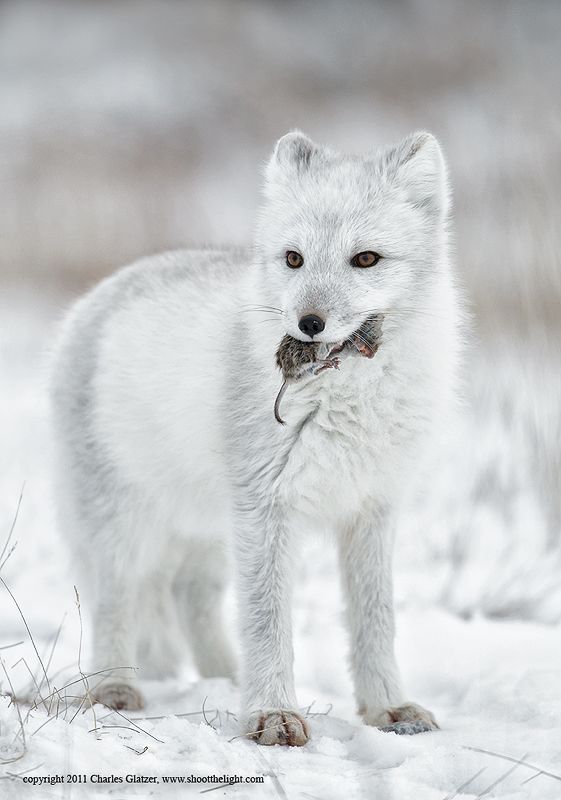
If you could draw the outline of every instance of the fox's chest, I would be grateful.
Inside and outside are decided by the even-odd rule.
[[[388,497],[399,481],[419,431],[419,420],[413,404],[409,404],[399,397],[398,387],[382,386],[372,381],[353,390],[350,385],[334,388],[314,398],[307,397],[305,392],[294,398],[292,412],[300,427],[281,477],[281,491],[288,505],[301,513],[332,522],[358,511],[371,499]]]

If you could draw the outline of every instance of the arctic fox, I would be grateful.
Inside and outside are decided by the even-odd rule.
[[[431,712],[405,700],[395,659],[391,567],[394,517],[410,475],[453,399],[460,348],[459,302],[448,251],[449,189],[439,142],[429,133],[415,133],[387,151],[365,157],[338,154],[293,131],[279,140],[267,166],[253,251],[178,251],[148,258],[116,273],[78,301],[65,322],[55,359],[52,389],[58,457],[57,488],[60,524],[72,544],[94,612],[93,669],[105,671],[95,697],[110,707],[134,709],[143,705],[135,674],[122,668],[138,665],[141,675],[169,673],[178,657],[165,614],[175,607],[202,676],[237,676],[236,662],[221,619],[221,602],[230,560],[235,569],[240,627],[242,717],[246,731],[262,744],[304,745],[310,733],[295,696],[291,631],[291,591],[300,532],[316,527],[332,531],[339,555],[351,641],[351,663],[358,709],[367,724],[380,726],[412,724],[411,731],[437,727]],[[280,342],[287,334],[295,340],[333,345],[347,341],[374,314],[381,320],[381,341],[374,358],[348,358],[335,368],[290,384],[282,401],[286,426],[277,422],[272,408],[282,379],[274,357]]]

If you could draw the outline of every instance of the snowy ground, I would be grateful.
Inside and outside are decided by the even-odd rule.
[[[74,598],[72,569],[56,533],[49,499],[49,452],[44,385],[44,348],[53,322],[65,304],[58,298],[35,299],[15,294],[2,301],[1,379],[2,383],[0,547],[6,539],[24,479],[25,489],[12,541],[18,544],[1,573],[20,605],[44,662],[48,662],[59,623],[64,622],[48,671],[51,688],[40,686],[44,698],[57,687],[61,699],[31,711],[0,697],[0,755],[4,761],[24,752],[18,709],[23,717],[25,756],[0,768],[0,797],[194,797],[207,787],[226,797],[336,798],[367,797],[443,800],[451,797],[554,798],[561,797],[561,641],[558,549],[549,546],[551,521],[538,490],[542,483],[534,457],[536,431],[523,437],[528,413],[545,426],[551,404],[558,408],[555,364],[545,365],[525,352],[520,363],[502,358],[502,377],[493,365],[493,402],[480,390],[463,427],[459,427],[429,492],[402,524],[397,556],[398,652],[410,698],[432,708],[443,727],[440,732],[405,738],[364,727],[355,714],[346,662],[346,645],[333,552],[323,541],[306,543],[295,605],[296,671],[300,704],[308,710],[313,740],[303,749],[259,748],[241,736],[236,723],[237,689],[225,680],[198,681],[187,655],[181,679],[144,685],[149,704],[139,720],[88,708],[76,714],[69,695],[83,693],[80,681],[63,691],[65,683],[76,680],[80,625]],[[16,606],[5,589],[0,586],[1,656],[6,672],[0,678],[3,692],[9,689],[7,675],[19,692],[29,683],[28,665],[41,678],[36,655]],[[213,785],[29,785],[22,778],[72,773],[111,775],[139,774],[149,776],[266,775],[264,785],[246,784],[217,788]],[[519,400],[513,417],[501,417],[501,386],[515,382]],[[490,366],[480,365],[480,384],[489,386]],[[83,608],[86,664],[89,616]],[[539,370],[541,391],[528,394]]]

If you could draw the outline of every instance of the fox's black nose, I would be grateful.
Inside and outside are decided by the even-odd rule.
[[[311,337],[323,331],[325,327],[325,323],[322,318],[314,314],[309,314],[301,318],[298,324],[299,329],[305,334]]]

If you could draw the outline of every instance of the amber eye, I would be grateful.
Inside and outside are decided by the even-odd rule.
[[[295,269],[299,268],[303,265],[304,261],[303,257],[299,253],[295,251],[287,251],[286,256],[286,262],[289,267]]]
[[[354,256],[351,260],[352,266],[360,268],[366,268],[371,267],[377,264],[381,257],[379,254],[371,251],[366,251],[358,254]]]

